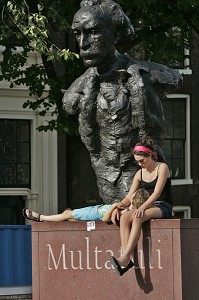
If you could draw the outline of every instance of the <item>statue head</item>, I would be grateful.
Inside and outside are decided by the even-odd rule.
[[[80,5],[81,7],[79,11],[75,15],[73,19],[72,28],[73,29],[80,48],[80,53],[87,67],[101,67],[113,63],[116,55],[116,49],[117,45],[130,42],[134,35],[134,29],[128,17],[124,13],[122,9],[118,4],[111,0],[83,0]]]

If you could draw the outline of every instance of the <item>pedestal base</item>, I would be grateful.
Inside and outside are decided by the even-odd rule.
[[[121,251],[120,247],[119,228],[114,225],[109,225],[100,221],[96,222],[58,222],[32,223],[32,232],[33,300],[78,300],[88,300],[92,299],[97,300],[117,300],[121,299],[130,300],[134,299],[139,300],[150,299],[167,300],[194,300],[198,299],[199,291],[198,277],[199,267],[199,219],[184,220],[176,219],[166,220],[152,220],[143,225],[143,231],[138,246],[134,252],[134,258],[135,266],[121,277],[117,275],[109,261],[111,255],[118,257]]]

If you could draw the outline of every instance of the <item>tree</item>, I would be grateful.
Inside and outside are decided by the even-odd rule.
[[[148,59],[172,66],[178,66],[179,62],[182,58],[182,48],[189,47],[192,41],[194,31],[199,36],[199,20],[198,16],[199,12],[199,2],[196,0],[166,0],[168,1],[160,0],[117,0],[127,13],[135,28],[136,33],[136,37],[130,46],[131,47],[142,45],[142,49],[145,49],[145,54]]]
[[[4,79],[10,81],[10,87],[22,84],[28,86],[30,99],[23,105],[37,111],[39,115],[44,116],[47,112],[52,111],[52,115],[59,116],[48,121],[48,125],[40,126],[38,130],[58,129],[66,131],[77,131],[76,123],[62,108],[62,89],[67,88],[78,75],[78,71],[81,65],[79,62],[79,55],[73,52],[68,48],[74,48],[74,38],[70,30],[70,24],[73,16],[78,7],[74,2],[69,0],[61,1],[31,1],[20,0],[14,1],[1,1],[2,20],[0,28],[0,44],[4,46],[3,55],[3,60],[0,64],[1,71],[0,80]],[[33,65],[26,68],[27,60],[27,56],[30,51],[35,51],[42,56],[43,65]],[[22,46],[18,52],[16,46]],[[37,100],[31,99],[32,96],[36,96]]]
[[[52,115],[59,116],[49,121],[48,125],[39,127],[39,130],[51,130],[55,129],[67,132],[77,132],[77,124],[73,117],[69,116],[62,108],[62,90],[68,88],[75,78],[83,72],[83,65],[81,59],[79,58],[74,36],[70,29],[70,24],[75,13],[79,8],[80,0],[37,0],[33,1],[29,0],[0,0],[1,17],[0,34],[0,44],[4,46],[3,59],[0,63],[0,80],[5,79],[9,81],[11,87],[22,84],[27,85],[30,92],[30,97],[24,105],[36,111],[43,116],[53,108]],[[176,67],[181,63],[182,55],[182,48],[190,45],[193,36],[192,32],[199,34],[199,4],[198,0],[138,0],[117,0],[131,20],[135,30],[135,38],[129,46],[129,50],[123,47],[120,52],[128,51],[129,54]],[[43,65],[35,65],[25,68],[27,57],[29,51],[35,51],[42,56]],[[21,52],[16,51],[16,46],[21,46]],[[31,99],[33,95],[37,100]],[[49,88],[46,94],[46,87]]]

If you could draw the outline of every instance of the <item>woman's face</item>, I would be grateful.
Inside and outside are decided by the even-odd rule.
[[[147,157],[139,155],[136,155],[135,153],[134,157],[137,164],[142,168],[146,168],[150,165],[151,161],[151,157],[150,153],[148,157]]]

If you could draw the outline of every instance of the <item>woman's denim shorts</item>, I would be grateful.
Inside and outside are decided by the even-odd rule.
[[[156,201],[154,204],[154,206],[159,207],[162,213],[162,217],[165,218],[171,218],[172,216],[172,205],[169,204],[169,203],[162,201]]]

